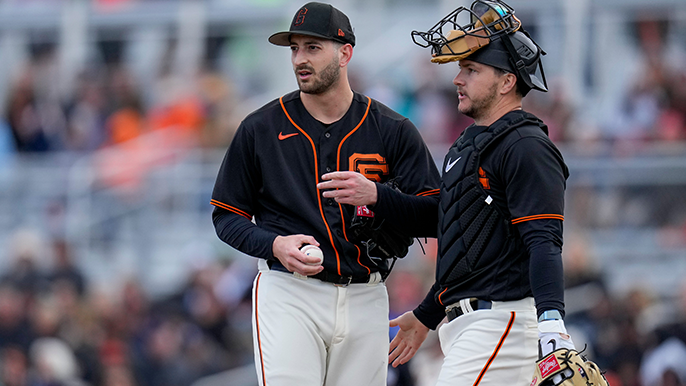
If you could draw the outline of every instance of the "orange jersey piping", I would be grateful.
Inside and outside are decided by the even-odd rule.
[[[218,207],[235,213],[247,218],[247,219],[252,220],[252,215],[250,215],[246,212],[232,206],[223,203],[213,199],[209,202],[213,205]]]
[[[443,305],[444,305],[442,300],[441,297],[447,290],[449,288],[444,289],[439,295],[438,298],[440,304]]]
[[[312,147],[314,159],[315,175],[315,186],[318,203],[321,217],[324,222],[331,244],[336,256],[339,276],[340,274],[340,257],[336,247],[334,241],[331,230],[323,212],[323,209],[321,199],[319,192],[316,188],[316,186],[319,182],[318,159],[315,146],[313,141],[309,135],[295,123],[288,113],[283,102],[283,97],[280,97],[279,101],[284,112],[286,116],[293,126],[303,134],[307,138],[310,143]]]
[[[367,107],[365,113],[360,121],[353,130],[352,130],[343,138],[339,144],[337,151],[337,170],[341,170],[340,164],[341,162],[341,156],[342,146],[345,141],[355,132],[359,129],[364,121],[365,121],[370,109],[371,103],[371,98],[367,96]],[[345,222],[345,218],[343,212],[342,206],[340,203],[338,205],[341,216],[343,228],[343,235],[346,241],[348,241]],[[356,248],[358,253],[357,260],[358,264],[368,270],[368,274],[372,274],[370,268],[361,263],[361,252],[360,248],[356,244]],[[341,275],[340,266],[339,264],[338,270],[338,274]]]
[[[438,189],[434,189],[432,190],[431,190],[423,192],[416,194],[416,196],[429,196],[439,194],[440,190]]]
[[[254,299],[255,297],[255,315],[254,313],[256,328],[257,343],[259,352],[260,360],[260,365],[262,376],[262,385],[266,385],[265,372],[264,364],[263,353],[261,345],[261,340],[259,324],[258,313],[258,291],[261,277],[261,273],[259,273],[256,281]]]
[[[488,369],[496,357],[510,331],[513,325],[516,316],[515,312],[511,312],[511,317],[506,328],[497,345],[494,351],[484,367],[482,369],[473,386],[477,386],[480,382]]]
[[[540,215],[535,215],[517,218],[512,220],[512,224],[517,224],[523,222],[542,219],[557,219],[563,221],[564,221],[564,217],[563,215],[553,214],[538,214]]]

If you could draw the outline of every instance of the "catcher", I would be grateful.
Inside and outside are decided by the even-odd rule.
[[[606,382],[595,365],[579,356],[564,324],[564,289],[561,250],[563,242],[564,195],[568,169],[560,152],[548,137],[547,127],[539,118],[522,110],[522,99],[531,90],[548,91],[540,56],[545,54],[522,27],[510,6],[500,1],[475,0],[469,8],[459,7],[426,32],[413,31],[412,36],[416,44],[431,49],[433,63],[460,63],[453,83],[457,88],[458,110],[475,121],[457,139],[449,150],[443,163],[437,231],[438,243],[436,280],[423,302],[416,308],[391,321],[391,326],[399,326],[400,330],[390,345],[389,361],[395,366],[407,362],[416,352],[430,329],[435,329],[447,318],[438,332],[441,348],[445,356],[437,381],[438,386],[565,385],[605,386]]]

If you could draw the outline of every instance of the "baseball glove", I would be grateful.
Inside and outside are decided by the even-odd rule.
[[[594,362],[588,360],[577,351],[563,348],[554,351],[536,362],[536,367],[534,377],[530,386],[610,386],[598,367]]]
[[[388,259],[401,258],[407,255],[409,247],[413,242],[413,238],[406,235],[400,230],[392,224],[384,219],[377,216],[365,206],[359,206],[355,208],[355,212],[351,221],[350,229],[351,241],[366,247],[367,254],[377,265],[384,264],[378,259]],[[395,180],[392,179],[384,183],[395,190],[400,191]]]

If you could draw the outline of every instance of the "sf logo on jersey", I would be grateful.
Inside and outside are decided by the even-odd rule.
[[[378,154],[367,154],[355,153],[349,157],[349,171],[356,171],[362,174],[370,180],[377,182],[382,182],[382,176],[389,175],[389,169],[385,159]]]

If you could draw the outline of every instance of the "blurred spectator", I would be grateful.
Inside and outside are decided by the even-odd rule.
[[[10,254],[11,264],[2,277],[2,282],[9,284],[28,297],[29,301],[40,292],[44,290],[48,284],[47,278],[39,265],[43,265],[46,263],[45,259],[48,252],[41,234],[36,230],[32,228],[18,229],[12,236],[10,248]]]
[[[665,39],[668,21],[657,19],[645,19],[636,22],[635,29],[638,49],[644,54],[640,56],[643,60],[639,72],[625,94],[617,111],[613,116],[613,121],[606,126],[606,139],[616,143],[618,154],[635,152],[637,146],[648,141],[676,141],[686,139],[686,88],[685,83],[686,75],[681,65],[671,65],[665,58]]]
[[[11,284],[5,283],[0,285],[0,349],[10,347],[18,347],[22,352],[27,353],[30,345],[35,337],[34,333],[27,319],[27,295]]]
[[[78,364],[71,348],[61,340],[56,338],[38,338],[32,344],[30,350],[30,358],[37,371],[38,385],[45,386],[80,386],[85,384],[80,378],[79,369]]]
[[[555,79],[550,81],[549,90],[547,93],[533,93],[528,95],[523,101],[523,109],[532,113],[545,122],[548,127],[549,133],[549,137],[556,143],[564,143],[572,141],[579,138],[582,128],[576,127],[571,127],[575,112],[568,95],[564,83],[561,79]]]
[[[686,344],[682,341],[676,338],[670,338],[651,351],[647,352],[641,366],[640,376],[641,386],[670,386],[683,385],[686,381]]]
[[[28,72],[19,79],[9,95],[6,109],[7,113],[7,121],[11,129],[14,140],[15,149],[20,152],[42,152],[50,150],[50,145],[44,128],[41,124],[36,97],[33,91],[33,85],[31,81],[30,72]]]
[[[39,383],[35,378],[24,349],[9,346],[0,349],[0,383],[4,386],[37,386]]]
[[[148,121],[152,131],[165,130],[164,141],[161,146],[172,148],[184,148],[197,146],[205,121],[205,112],[200,98],[196,92],[197,85],[169,74],[158,80],[158,86],[156,102],[148,111]]]
[[[105,123],[107,112],[107,100],[101,72],[93,68],[85,71],[79,76],[73,100],[69,101],[64,109],[67,120],[67,150],[90,151],[97,149],[107,140],[107,133],[105,129]]]
[[[71,286],[79,296],[84,296],[86,289],[86,279],[80,268],[75,265],[73,260],[72,251],[66,240],[62,239],[54,239],[52,243],[54,266],[51,273],[49,274],[48,279],[53,286],[62,284]]]
[[[200,96],[205,114],[205,124],[201,133],[200,140],[200,145],[204,147],[211,147],[226,148],[231,141],[241,121],[247,114],[244,110],[245,108],[236,94],[234,86],[230,79],[223,76],[220,73],[208,70],[202,73],[198,82]]]

